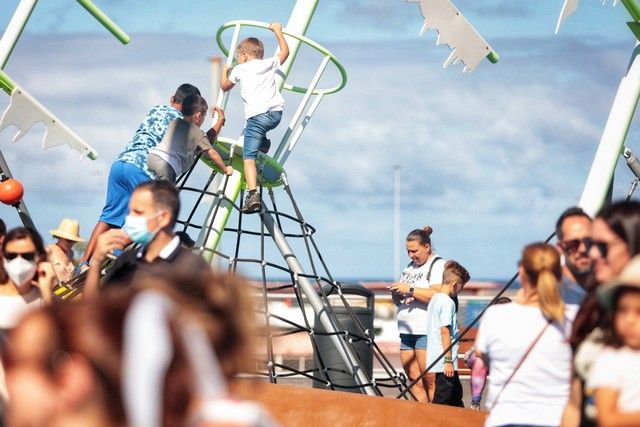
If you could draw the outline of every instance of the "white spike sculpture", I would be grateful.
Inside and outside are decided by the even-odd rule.
[[[0,40],[0,88],[11,96],[11,101],[0,120],[0,131],[11,125],[15,125],[19,129],[13,138],[13,143],[21,138],[38,122],[43,122],[46,127],[45,135],[43,141],[43,149],[66,144],[93,160],[97,159],[97,152],[32,96],[14,82],[3,70],[14,48],[37,4],[38,0],[21,0]],[[75,0],[121,42],[126,45],[131,38],[119,27],[90,0]]]
[[[561,25],[564,23],[566,19],[576,11],[580,0],[565,0],[558,19],[555,31],[555,34],[558,34]],[[613,0],[613,4],[614,8],[617,4],[618,0]],[[603,6],[606,2],[606,0],[601,0]]]
[[[22,138],[33,126],[36,122],[43,122],[46,128],[42,148],[45,149],[61,145],[67,144],[89,158],[93,160],[97,158],[97,153],[95,149],[88,144],[33,97],[21,88],[16,86],[11,93],[11,102],[0,119],[0,131],[12,125],[16,126],[19,129],[12,139],[13,143]]]
[[[500,57],[459,11],[450,0],[418,0],[424,21],[420,36],[427,30],[434,29],[439,33],[436,45],[446,44],[452,51],[443,64],[443,68],[460,61],[464,64],[463,73],[468,73],[474,70],[485,57],[495,64]],[[412,2],[417,0],[406,0]]]

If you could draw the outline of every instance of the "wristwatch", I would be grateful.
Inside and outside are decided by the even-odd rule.
[[[443,363],[453,363],[452,360],[453,359],[449,356],[444,356],[444,360]]]
[[[408,292],[409,294],[413,295],[415,290],[416,289],[412,286],[410,286]]]

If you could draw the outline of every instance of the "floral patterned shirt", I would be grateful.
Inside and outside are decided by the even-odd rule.
[[[147,166],[147,159],[150,149],[160,143],[167,129],[170,122],[177,118],[183,118],[181,112],[172,107],[164,105],[157,105],[150,110],[135,133],[132,139],[118,157],[117,160],[132,164],[143,170],[152,180],[154,176]]]

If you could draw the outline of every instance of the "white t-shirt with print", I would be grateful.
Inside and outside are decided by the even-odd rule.
[[[529,424],[543,426],[555,426],[559,425],[564,408],[568,400],[570,389],[572,354],[568,339],[577,309],[576,305],[565,305],[565,323],[560,327],[556,322],[549,325],[513,377],[500,393],[502,387],[521,361],[528,348],[544,328],[547,323],[539,307],[527,306],[515,303],[490,306],[483,316],[475,341],[476,349],[487,356],[489,360],[489,367],[487,407],[490,411],[485,426],[497,426],[507,424]],[[499,400],[494,404],[497,396]]]
[[[400,334],[427,335],[428,331],[427,323],[428,319],[427,315],[428,305],[429,304],[414,300],[408,304],[402,302],[397,308],[397,315],[398,329]],[[434,254],[421,266],[417,267],[412,263],[403,270],[402,276],[399,282],[411,285],[416,288],[430,288],[430,283],[437,284],[441,284],[443,280],[444,265],[447,262],[443,259],[439,259],[433,266],[431,271],[430,280],[427,280],[428,273],[431,265],[438,256]]]
[[[619,392],[617,403],[617,410],[624,412],[635,412],[640,411],[640,351],[624,347],[617,349],[605,347],[600,354],[592,368],[587,384],[589,388],[609,388],[614,389]]]
[[[276,83],[276,73],[280,67],[280,62],[277,55],[267,59],[253,59],[241,64],[234,66],[229,76],[229,81],[234,84],[240,83],[240,90],[244,105],[244,114],[245,120],[251,117],[271,111],[282,111],[284,108],[284,99],[278,90]]]

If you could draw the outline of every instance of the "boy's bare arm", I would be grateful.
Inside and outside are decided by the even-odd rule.
[[[235,85],[228,79],[228,75],[230,70],[230,67],[226,64],[224,64],[222,68],[221,76],[220,81],[220,88],[225,92],[226,92],[232,89]]]
[[[451,349],[445,353],[444,360],[444,373],[446,377],[452,377],[454,374],[454,370],[453,363],[457,362],[451,359],[452,355]],[[448,348],[451,344],[451,339],[450,326],[444,326],[440,328],[443,350]]]
[[[229,165],[229,166],[225,165],[224,161],[215,149],[212,148],[208,150],[207,149],[206,153],[211,160],[215,163],[217,167],[223,171],[226,175],[231,175],[233,172],[233,167]]]
[[[280,63],[281,65],[285,62],[289,55],[289,48],[283,33],[281,24],[277,22],[272,22],[269,27],[274,33],[279,45],[280,51],[278,55]]]
[[[225,117],[223,108],[218,107],[212,107],[212,118],[217,112],[218,116],[217,121],[206,133],[207,138],[211,144],[215,143],[217,137],[220,133],[221,129],[225,122]]]

